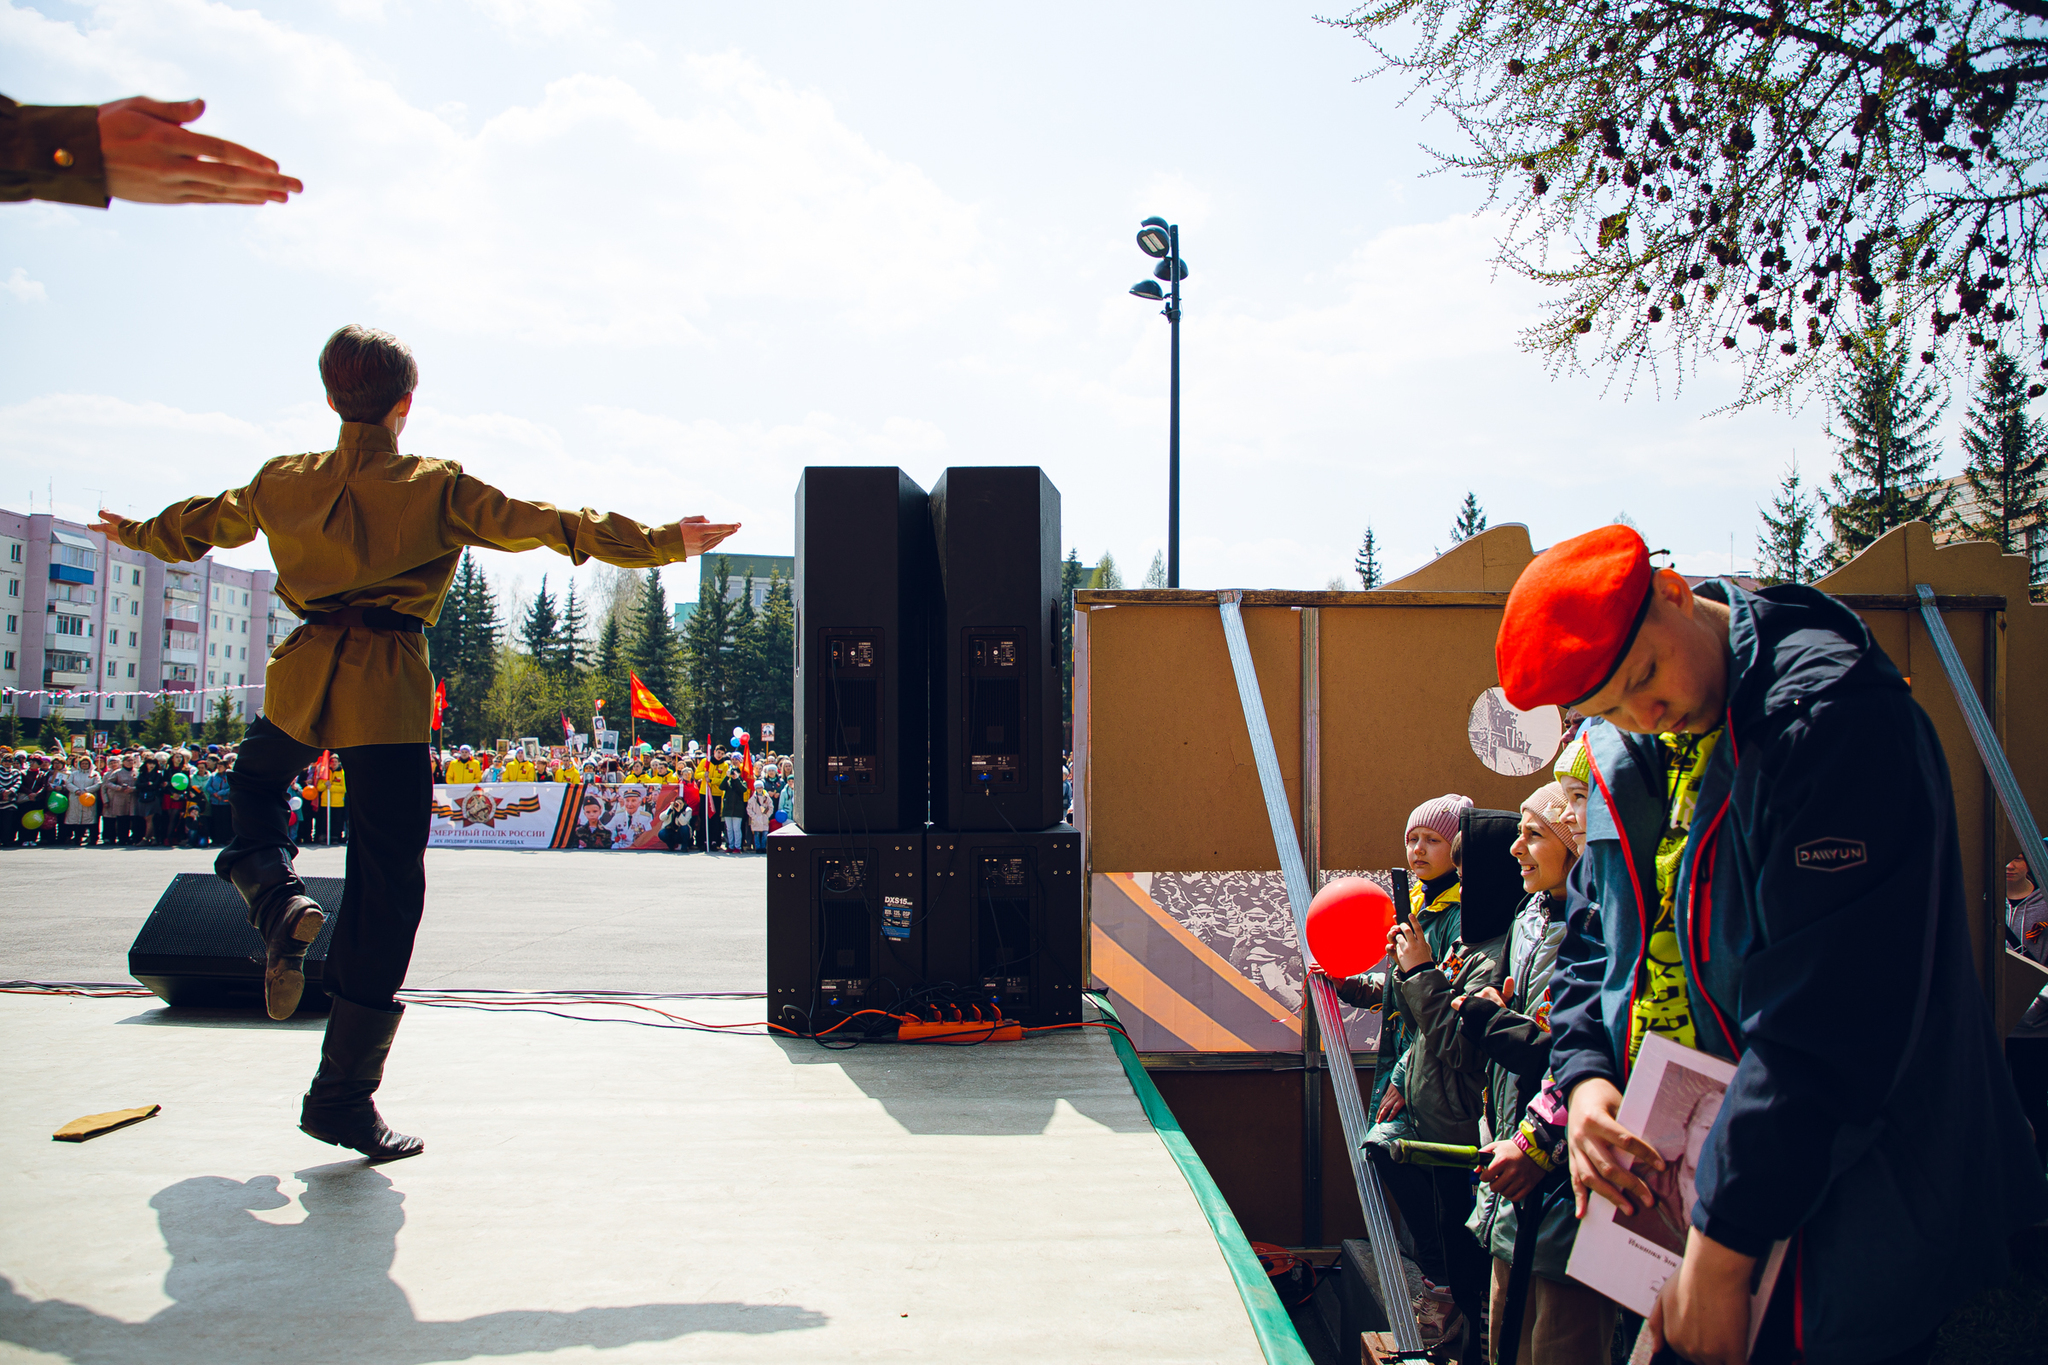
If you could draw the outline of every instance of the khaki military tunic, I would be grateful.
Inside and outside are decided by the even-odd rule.
[[[382,607],[435,623],[466,546],[518,551],[549,546],[580,564],[591,558],[625,567],[653,567],[686,559],[680,524],[651,528],[619,516],[514,499],[465,473],[455,462],[398,454],[394,434],[379,424],[343,423],[336,450],[275,458],[244,488],[176,504],[146,523],[117,518],[120,542],[173,563],[197,560],[210,548],[240,546],[265,533],[277,571],[277,595],[302,618],[350,607]],[[265,679],[265,714],[272,723],[306,744],[327,748],[427,741],[435,686],[424,635],[308,621],[282,642],[271,655]]]

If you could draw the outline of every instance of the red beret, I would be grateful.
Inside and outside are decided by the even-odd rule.
[[[1645,542],[1633,528],[1615,523],[1564,541],[1540,554],[1524,569],[1510,593],[1496,644],[1497,669],[1507,699],[1518,708],[1576,704],[1602,688],[1631,648],[1648,606],[1653,572]]]

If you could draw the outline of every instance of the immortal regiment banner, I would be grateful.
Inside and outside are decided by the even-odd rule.
[[[434,788],[429,846],[599,850],[663,848],[657,834],[661,812],[679,796],[677,784],[626,783],[604,784],[519,783],[438,785]]]
[[[540,849],[566,846],[568,795],[582,789],[571,784],[537,783],[435,785],[429,836],[429,846]]]
[[[1285,886],[1278,870],[1181,873],[1095,873],[1091,879],[1091,957],[1094,988],[1107,990],[1137,1050],[1144,1052],[1296,1052],[1302,1047],[1300,1016],[1304,995],[1304,974]],[[1344,1007],[1347,1038],[1354,1054],[1369,1054],[1378,1046],[1379,1014]],[[1324,880],[1358,874],[1389,885],[1386,872],[1324,872]]]

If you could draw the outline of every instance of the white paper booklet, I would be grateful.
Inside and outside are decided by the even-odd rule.
[[[1697,1195],[1695,1183],[1702,1144],[1716,1119],[1736,1066],[1652,1033],[1645,1038],[1616,1117],[1621,1126],[1641,1136],[1667,1163],[1664,1170],[1638,1173],[1654,1194],[1656,1203],[1626,1216],[1603,1197],[1591,1197],[1567,1266],[1568,1275],[1647,1318],[1665,1281],[1680,1265]],[[1752,1302],[1750,1340],[1753,1345],[1788,1243],[1779,1241],[1765,1258]]]

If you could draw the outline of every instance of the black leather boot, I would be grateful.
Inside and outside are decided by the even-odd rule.
[[[249,920],[263,938],[265,949],[264,992],[267,1015],[276,1020],[288,1019],[298,1007],[304,990],[304,960],[308,947],[324,927],[326,916],[319,904],[305,893],[305,885],[295,872],[291,854],[280,847],[256,850],[236,861],[229,870],[229,878],[249,906]]]
[[[425,1150],[422,1139],[392,1132],[380,1117],[371,1098],[380,1085],[387,1055],[404,1012],[396,1002],[390,1011],[366,1008],[335,995],[322,1045],[321,1065],[303,1101],[300,1127],[309,1137],[358,1151],[376,1163],[418,1155]]]

